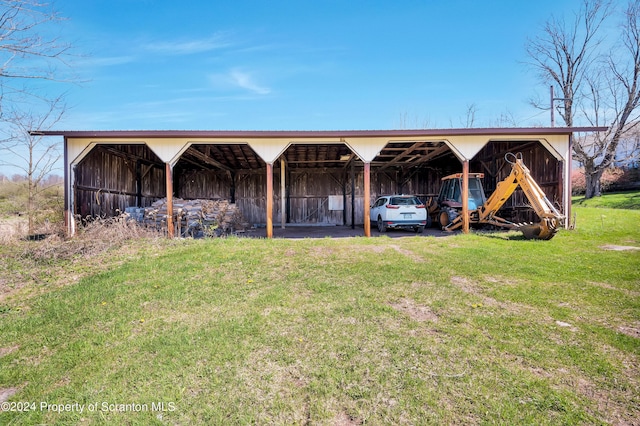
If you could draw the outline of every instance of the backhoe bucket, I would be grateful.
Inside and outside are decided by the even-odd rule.
[[[549,226],[551,225],[548,220],[543,220],[543,222],[533,224],[525,225],[521,225],[516,228],[521,231],[526,239],[531,239],[550,240],[555,235],[558,230],[556,226]]]

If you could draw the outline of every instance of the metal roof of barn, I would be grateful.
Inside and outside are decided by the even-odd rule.
[[[38,130],[30,131],[32,135],[61,136],[75,138],[124,138],[133,137],[156,138],[293,138],[378,137],[408,137],[482,135],[526,135],[530,134],[549,135],[563,135],[582,132],[604,131],[607,127],[538,127],[512,128],[460,128],[440,129],[366,130],[48,130],[42,131]]]

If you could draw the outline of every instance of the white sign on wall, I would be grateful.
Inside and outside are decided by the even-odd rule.
[[[329,203],[328,204],[329,210],[335,210],[340,211],[344,210],[344,206],[343,197],[342,195],[330,195],[328,198]]]

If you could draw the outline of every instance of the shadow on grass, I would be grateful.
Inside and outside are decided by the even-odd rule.
[[[572,200],[572,206],[607,208],[620,209],[629,209],[636,210],[640,209],[640,192],[636,191],[623,191],[619,192],[606,193],[600,196],[587,199],[584,197],[574,197]]]
[[[476,235],[488,238],[503,240],[510,241],[529,241],[521,232],[515,231],[508,231],[508,232],[496,230],[494,231],[476,231]]]

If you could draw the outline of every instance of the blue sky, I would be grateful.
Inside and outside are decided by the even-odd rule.
[[[69,89],[68,102],[71,108],[57,129],[84,130],[137,129],[291,130],[429,128],[463,127],[468,106],[476,105],[476,126],[494,126],[502,114],[511,114],[519,126],[549,125],[549,114],[530,107],[526,101],[537,93],[546,98],[548,91],[525,66],[525,43],[551,15],[567,15],[578,8],[581,0],[557,0],[339,1],[335,0],[259,1],[70,0],[56,3],[61,14],[68,18],[63,33],[85,56],[74,59],[74,68],[85,82]]]

